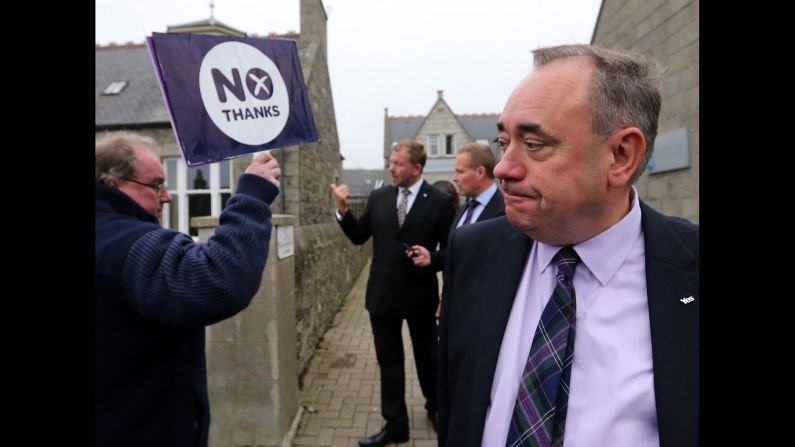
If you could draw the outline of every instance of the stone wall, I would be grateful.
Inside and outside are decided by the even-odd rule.
[[[299,49],[305,62],[302,66],[319,136],[318,142],[285,149],[283,166],[287,177],[284,185],[285,213],[298,215],[299,223],[295,231],[296,251],[296,308],[298,372],[303,371],[341,303],[364,264],[371,255],[371,243],[358,247],[353,245],[343,234],[334,216],[335,203],[329,187],[329,183],[340,183],[342,179],[342,165],[326,50],[326,14],[320,0],[301,0],[301,34]]]
[[[295,352],[296,345],[294,255],[279,259],[277,243],[288,245],[285,241],[277,241],[278,227],[295,226],[295,216],[274,215],[272,235],[268,248],[268,259],[263,273],[261,285],[248,307],[234,316],[206,328],[206,358],[208,377],[208,391],[212,413],[209,440],[210,447],[254,445],[281,446],[298,412],[298,375]],[[192,220],[199,229],[200,241],[205,242],[211,237],[218,225],[218,217],[200,217]]]
[[[662,104],[658,135],[681,128],[687,128],[690,164],[687,168],[654,174],[644,173],[636,185],[641,198],[654,208],[666,214],[680,216],[697,223],[699,222],[699,0],[682,0],[637,2],[633,0],[604,0],[592,41],[599,46],[625,49],[640,53],[649,54],[661,61],[666,68],[661,84]]]
[[[316,345],[322,338],[337,311],[372,252],[372,242],[368,241],[364,246],[354,246],[347,238],[339,227],[339,223],[335,222],[298,226],[295,231],[296,265],[295,275],[296,285],[296,321],[298,368],[299,373],[305,369],[314,352]]]

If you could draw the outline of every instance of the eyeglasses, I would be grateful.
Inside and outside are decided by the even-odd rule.
[[[121,177],[120,179],[125,181],[129,181],[140,185],[148,187],[152,189],[159,195],[165,190],[167,186],[165,182],[157,184],[151,184],[142,182],[131,178],[125,177]]]

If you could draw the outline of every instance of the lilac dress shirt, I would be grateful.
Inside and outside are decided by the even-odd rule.
[[[620,221],[602,233],[573,247],[583,261],[577,268],[573,282],[576,295],[576,331],[574,361],[572,365],[564,447],[600,446],[623,447],[659,447],[659,441],[656,417],[650,330],[645,275],[645,250],[637,191],[632,187],[632,209]],[[491,390],[491,404],[487,412],[482,447],[504,447],[522,373],[539,319],[555,285],[556,266],[550,262],[559,248],[534,241],[510,315],[502,342]]]

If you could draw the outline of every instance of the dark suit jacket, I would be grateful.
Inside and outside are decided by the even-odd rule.
[[[452,235],[448,248],[448,261],[445,268],[442,310],[440,324],[440,398],[438,414],[439,446],[480,446],[492,384],[501,343],[532,240],[502,217],[461,228]],[[660,443],[662,447],[696,447],[699,442],[699,360],[699,228],[683,219],[663,216],[641,202],[642,218],[646,255],[646,274],[654,371],[654,382]],[[696,300],[684,306],[679,300],[692,295]]]
[[[493,196],[485,206],[482,212],[474,222],[480,222],[505,215],[504,197],[498,188]],[[436,266],[436,272],[444,268],[446,250],[440,249],[440,250],[431,252],[432,266]],[[465,213],[467,208],[464,206],[459,210],[458,214],[453,221],[450,231],[451,233],[455,230],[455,226]]]
[[[427,317],[433,315],[439,302],[438,284],[435,272],[439,270],[433,265],[423,268],[415,267],[407,256],[401,242],[411,245],[417,244],[435,248],[438,243],[445,248],[453,215],[452,205],[448,194],[424,181],[402,227],[398,226],[396,203],[398,188],[390,185],[372,191],[362,216],[357,220],[349,210],[339,224],[347,237],[356,245],[364,244],[372,235],[373,239],[373,256],[366,294],[366,310],[375,315],[384,315],[391,310],[394,315],[400,317]]]

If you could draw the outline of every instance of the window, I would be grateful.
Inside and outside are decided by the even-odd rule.
[[[167,228],[171,228],[198,237],[198,228],[190,226],[190,218],[204,216],[219,216],[231,195],[231,161],[229,160],[188,169],[185,161],[181,158],[172,157],[164,160],[166,175],[166,180],[172,200],[171,204],[165,204],[163,212],[163,225]]]
[[[446,139],[445,154],[448,155],[453,155],[455,154],[454,141],[454,135],[450,134],[446,135]]]
[[[428,142],[429,154],[432,155],[438,155],[438,136],[434,134],[435,135],[428,135]]]
[[[124,89],[128,83],[127,81],[113,81],[103,92],[104,95],[116,95],[120,93]]]

